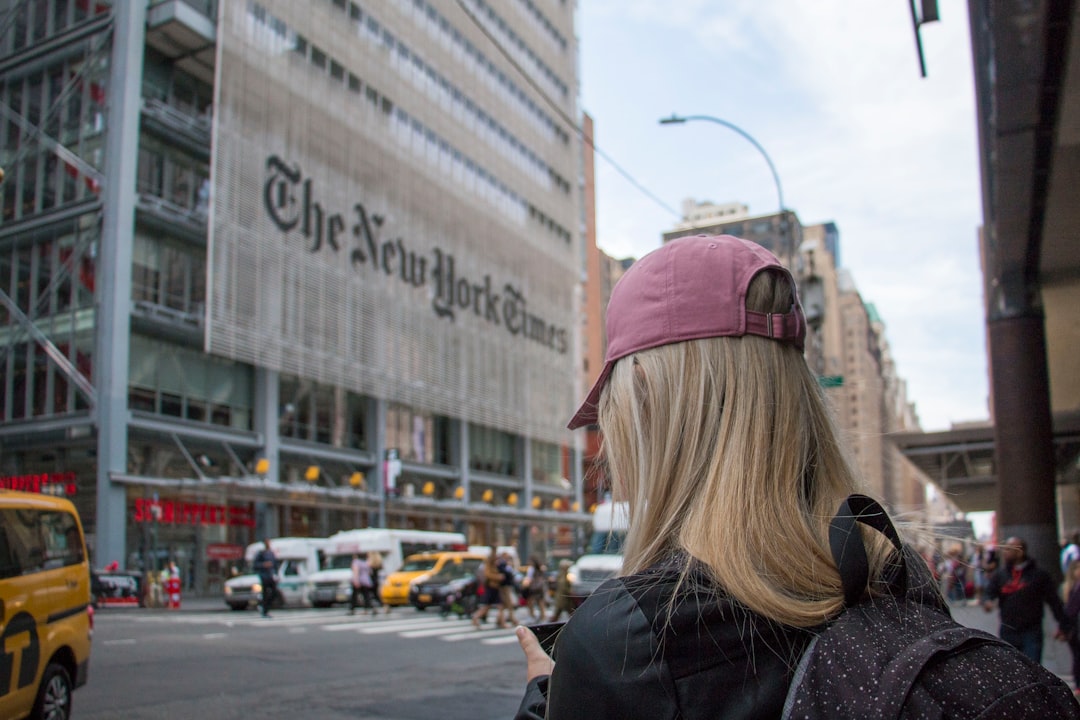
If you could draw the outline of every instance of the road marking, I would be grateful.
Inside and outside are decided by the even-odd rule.
[[[118,639],[116,640],[108,640],[104,641],[104,645],[134,645],[137,641],[134,639]]]
[[[507,636],[483,639],[481,642],[486,645],[496,645],[509,644],[513,642],[517,642],[516,634],[505,635]]]
[[[227,633],[206,633],[201,636],[205,639],[218,639],[227,637]]]

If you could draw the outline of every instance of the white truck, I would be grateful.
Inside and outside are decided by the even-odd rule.
[[[590,540],[588,553],[579,557],[568,571],[572,599],[575,605],[579,605],[604,581],[617,575],[622,569],[622,560],[621,549],[628,526],[628,504],[624,502],[605,501],[597,505],[593,515],[593,530]]]
[[[270,540],[271,548],[277,558],[277,593],[273,603],[273,607],[310,605],[309,578],[321,569],[328,540],[321,538],[285,537]],[[263,589],[259,575],[250,571],[255,555],[264,548],[264,542],[256,542],[247,547],[245,553],[245,563],[248,573],[227,580],[224,589],[224,601],[233,610],[240,611],[257,605]]]
[[[351,594],[351,563],[353,554],[375,552],[381,554],[383,566],[380,577],[384,579],[399,569],[405,557],[416,553],[443,550],[466,550],[466,540],[462,533],[380,528],[365,528],[339,532],[327,539],[326,558],[323,569],[310,576],[310,603],[316,607],[328,607],[336,603],[347,603]]]

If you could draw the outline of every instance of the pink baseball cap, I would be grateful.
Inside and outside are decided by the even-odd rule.
[[[596,423],[600,395],[617,360],[639,351],[674,343],[710,337],[737,337],[751,334],[794,344],[800,351],[804,349],[806,324],[794,279],[774,255],[759,244],[728,235],[714,236],[702,235],[677,239],[646,255],[632,265],[613,288],[606,315],[607,345],[604,367],[584,402],[568,424],[569,430]],[[762,313],[745,309],[748,286],[756,275],[767,269],[782,273],[791,282],[794,301],[788,313]]]

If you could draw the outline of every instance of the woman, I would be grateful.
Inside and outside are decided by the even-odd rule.
[[[478,592],[479,605],[471,617],[473,627],[479,630],[481,621],[486,620],[489,609],[494,606],[498,605],[497,625],[500,629],[508,627],[505,618],[506,609],[502,603],[500,590],[504,577],[499,565],[499,559],[496,547],[492,545],[489,556],[485,560],[478,574],[481,583],[481,588]]]
[[[780,718],[794,672],[814,630],[844,610],[844,586],[829,546],[829,525],[842,501],[857,490],[856,480],[842,452],[816,380],[804,360],[805,321],[791,274],[760,245],[729,236],[699,236],[674,240],[634,263],[613,290],[607,312],[608,349],[602,373],[568,427],[599,424],[616,499],[628,500],[630,514],[621,576],[603,583],[573,614],[557,640],[559,662],[552,662],[526,627],[515,630],[527,660],[528,684],[518,718]],[[885,573],[893,552],[882,535],[862,535],[868,562],[867,588],[874,594],[891,585],[895,575]]]
[[[527,607],[530,617],[536,620],[543,620],[546,613],[546,606],[547,586],[546,569],[540,558],[534,555],[531,559],[522,583],[523,591],[525,595]]]

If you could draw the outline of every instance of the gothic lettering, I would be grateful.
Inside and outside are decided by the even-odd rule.
[[[415,288],[429,287],[433,313],[438,317],[454,322],[458,308],[496,326],[503,325],[510,334],[549,347],[562,355],[569,351],[568,331],[529,311],[525,297],[513,284],[505,283],[501,294],[492,291],[493,282],[490,274],[485,274],[481,282],[472,277],[457,274],[455,257],[438,246],[432,247],[430,255],[415,252],[401,236],[384,242],[379,238],[386,218],[369,210],[362,201],[353,204],[355,221],[349,230],[354,244],[348,255],[350,264],[359,272],[362,265],[368,265],[384,277],[396,277],[402,282]],[[315,254],[326,247],[340,253],[346,232],[346,221],[340,213],[331,212],[316,199],[316,190],[312,178],[304,178],[299,165],[289,165],[276,155],[270,155],[266,165],[268,174],[263,194],[265,208],[275,226],[285,233],[297,231],[307,240],[306,250]],[[224,522],[225,510],[212,507],[174,509],[170,504],[166,512],[185,512],[185,522],[193,513],[204,522],[215,522],[220,513]],[[233,524],[231,511],[227,520]]]

